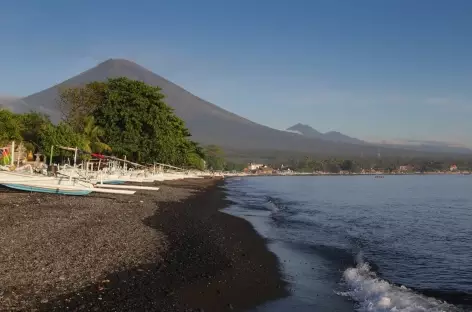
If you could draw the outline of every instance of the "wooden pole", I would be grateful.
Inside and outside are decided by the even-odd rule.
[[[180,170],[185,171],[185,169],[169,165],[160,163],[155,163],[161,166],[170,168],[175,169],[176,169]]]
[[[17,158],[18,158],[17,161],[17,167],[21,166],[20,165],[20,157],[22,150],[22,141],[19,146],[18,153],[19,154]]]
[[[15,148],[15,141],[12,141],[11,150],[11,165],[14,166],[14,162]]]
[[[76,146],[74,154],[74,167],[76,167],[77,155],[78,150]]]
[[[52,145],[51,148],[50,161],[49,165],[52,166],[53,157],[54,145]]]

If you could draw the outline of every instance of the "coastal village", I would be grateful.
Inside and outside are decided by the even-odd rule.
[[[419,168],[412,165],[402,165],[397,168],[399,169],[391,170],[370,168],[372,169],[361,169],[360,171],[356,172],[344,170],[340,170],[337,172],[320,171],[304,172],[300,172],[283,165],[279,167],[257,163],[249,163],[247,167],[243,171],[244,174],[251,175],[394,175],[417,174],[471,174],[471,170],[459,170],[457,164],[451,164],[447,170],[441,170],[422,172]]]

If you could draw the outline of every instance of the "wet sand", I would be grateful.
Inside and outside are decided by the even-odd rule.
[[[73,197],[0,191],[0,310],[84,311],[237,311],[253,307],[266,301],[287,295],[286,284],[281,280],[277,258],[267,250],[265,242],[247,221],[219,212],[228,204],[221,186],[223,182],[209,179],[161,182],[159,192],[140,192],[133,196],[95,195],[84,197]]]

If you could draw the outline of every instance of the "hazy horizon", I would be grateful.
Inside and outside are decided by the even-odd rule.
[[[132,7],[125,1],[65,3],[57,1],[38,2],[25,0],[20,7],[16,1],[0,5],[0,36],[3,48],[0,52],[0,96],[27,96],[70,78],[110,58],[129,59],[174,82],[196,95],[221,107],[256,122],[278,129],[283,129],[300,122],[311,126],[321,132],[336,131],[367,141],[419,140],[460,143],[472,147],[472,139],[467,135],[472,129],[469,120],[472,116],[470,81],[472,77],[472,43],[468,39],[472,34],[472,23],[467,14],[472,8],[472,3],[467,1],[430,1],[426,4],[408,1],[383,2],[373,1],[344,2],[340,1],[296,1],[288,3],[280,1],[243,1],[224,5],[216,1],[203,1],[195,8],[190,0],[156,4],[150,1],[142,1]]]

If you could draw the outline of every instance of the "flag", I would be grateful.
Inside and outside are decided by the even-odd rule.
[[[9,165],[11,161],[8,149],[2,149],[1,152],[2,152],[1,154],[0,163],[3,165]]]

